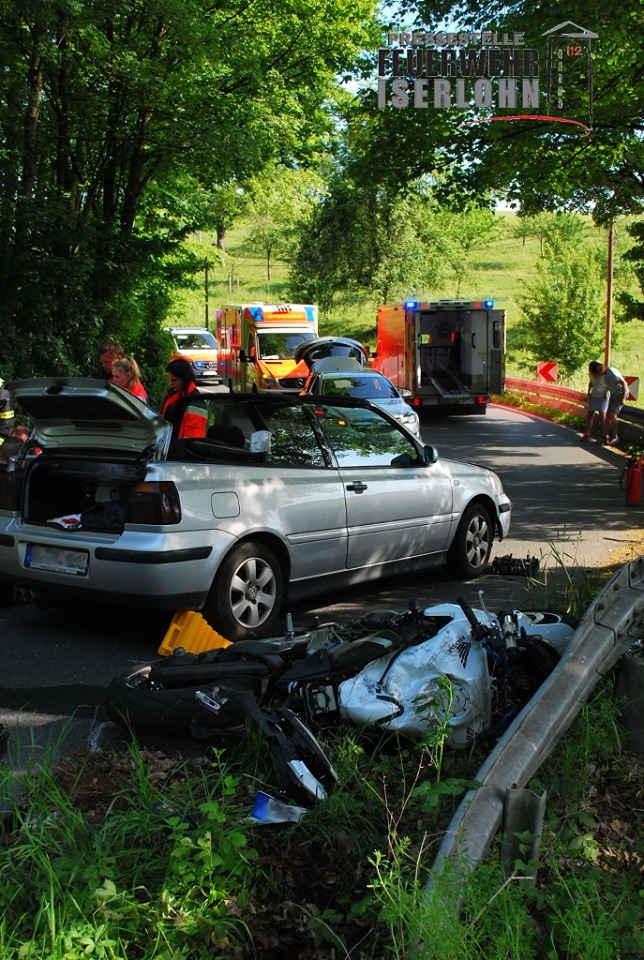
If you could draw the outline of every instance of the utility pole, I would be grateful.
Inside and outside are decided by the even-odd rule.
[[[204,272],[205,310],[205,325],[206,329],[209,329],[209,267],[207,259],[204,264]]]
[[[610,366],[611,352],[612,326],[613,281],[614,237],[614,220],[611,219],[608,229],[608,251],[606,315],[604,362],[605,366]]]

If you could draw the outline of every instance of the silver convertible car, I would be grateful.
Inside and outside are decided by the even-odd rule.
[[[512,506],[496,473],[473,464],[439,459],[433,446],[424,446],[387,414],[367,401],[345,398],[315,398],[281,394],[218,394],[202,398],[208,409],[207,436],[170,443],[170,426],[155,412],[120,387],[101,381],[73,377],[16,381],[10,385],[18,404],[35,425],[32,437],[0,477],[0,580],[63,600],[99,600],[172,610],[197,610],[229,640],[279,631],[283,602],[328,592],[335,587],[448,562],[455,574],[470,578],[486,570],[494,537],[507,536]]]

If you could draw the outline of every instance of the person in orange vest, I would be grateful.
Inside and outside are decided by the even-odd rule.
[[[160,415],[172,425],[172,441],[192,437],[205,437],[207,423],[207,415],[205,403],[196,386],[195,377],[191,364],[181,357],[170,361],[166,367],[170,385]]]
[[[0,377],[0,445],[10,436],[15,425],[15,413],[13,399],[12,395],[9,390],[4,387],[4,380]]]

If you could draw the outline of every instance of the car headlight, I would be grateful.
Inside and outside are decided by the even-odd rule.
[[[268,378],[264,378],[263,383],[264,387],[270,389],[275,389],[279,388],[279,381],[275,378],[266,377]]]
[[[412,410],[408,413],[401,414],[401,422],[407,426],[413,426],[415,427],[418,423],[418,416]]]

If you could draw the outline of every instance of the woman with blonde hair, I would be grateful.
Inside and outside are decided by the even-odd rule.
[[[148,399],[147,393],[142,383],[140,370],[134,358],[130,357],[123,357],[116,360],[112,367],[112,382],[126,390],[147,403]]]

